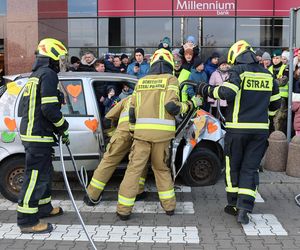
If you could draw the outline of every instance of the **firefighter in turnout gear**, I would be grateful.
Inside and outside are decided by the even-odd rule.
[[[92,206],[97,204],[97,199],[99,202],[100,196],[106,185],[109,180],[120,163],[129,152],[133,141],[133,139],[129,130],[129,107],[131,99],[131,96],[130,96],[122,100],[107,113],[105,117],[113,122],[118,121],[118,125],[115,132],[111,138],[104,155],[98,167],[94,172],[93,176],[89,185],[87,189],[89,197],[85,196],[84,201],[87,205]],[[141,199],[145,197],[144,186],[147,173],[147,169],[146,167],[139,180],[139,193],[136,199]]]
[[[163,208],[168,215],[173,215],[175,210],[176,202],[174,188],[170,170],[167,165],[169,154],[169,148],[170,140],[175,137],[175,133],[176,129],[174,116],[178,114],[187,112],[191,106],[192,109],[194,104],[180,103],[178,82],[177,78],[173,75],[174,65],[173,58],[170,52],[164,49],[159,49],[153,55],[151,59],[149,73],[138,81],[132,96],[129,112],[129,120],[131,128],[134,128],[134,139],[129,158],[129,163],[123,180],[120,186],[118,197],[117,213],[121,220],[125,220],[129,219],[138,191],[139,179],[147,164],[149,157],[150,157],[160,201]]]
[[[52,162],[53,146],[57,145],[54,139],[54,133],[59,134],[62,138],[63,143],[69,143],[68,134],[68,123],[60,111],[61,105],[64,100],[62,93],[58,91],[58,82],[59,62],[60,58],[66,56],[67,50],[63,44],[59,41],[51,38],[47,38],[40,41],[37,49],[35,62],[29,79],[25,86],[25,90],[22,97],[23,112],[20,127],[20,136],[25,149],[26,154],[24,180],[18,201],[17,216],[17,223],[20,228],[22,233],[42,233],[51,232],[53,228],[50,223],[43,223],[39,221],[39,218],[56,216],[63,213],[62,209],[58,207],[53,208],[51,202]]]
[[[228,53],[228,63],[235,64],[230,71],[229,79],[220,86],[212,86],[200,83],[198,91],[200,95],[206,98],[208,96],[215,99],[220,99],[227,100],[228,104],[228,112],[226,116],[225,154],[226,168],[226,188],[228,205],[224,209],[226,213],[237,215],[237,221],[246,225],[249,221],[248,212],[252,212],[256,195],[257,187],[259,183],[259,165],[264,154],[268,136],[269,124],[268,113],[276,111],[280,105],[280,96],[277,83],[273,78],[270,72],[258,64],[255,53],[249,44],[244,40],[240,40],[231,47]]]

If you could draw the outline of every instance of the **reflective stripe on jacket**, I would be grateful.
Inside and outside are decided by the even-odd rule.
[[[50,68],[45,66],[40,66],[33,72],[26,83],[21,102],[23,112],[20,127],[20,135],[22,142],[25,146],[46,147],[55,145],[53,136],[53,132],[56,130],[68,129],[68,125],[60,110],[61,106],[58,96],[59,95],[58,86],[58,80],[57,73]]]
[[[181,82],[188,80],[191,73],[191,72],[185,69],[182,69],[178,78],[179,83],[183,83]],[[184,102],[188,101],[188,97],[187,90],[188,86],[186,85],[185,85],[182,90],[181,93],[181,100]]]
[[[272,112],[276,111],[280,105],[280,97],[277,83],[269,72],[260,65],[256,64],[241,64],[233,67],[230,73],[230,76],[227,82],[220,86],[213,87],[211,86],[209,90],[209,96],[215,99],[223,99],[227,100],[228,106],[226,118],[226,128],[228,131],[244,133],[268,133],[269,127],[269,111]]]
[[[174,116],[180,113],[184,113],[188,111],[188,105],[180,102],[178,82],[177,78],[169,74],[163,74],[159,75],[148,75],[140,79],[137,84],[133,93],[130,108],[133,112],[129,111],[130,121],[135,120],[134,133],[134,138],[152,142],[157,142],[166,141],[174,138],[176,129]],[[167,111],[166,107],[172,111],[172,114]]]

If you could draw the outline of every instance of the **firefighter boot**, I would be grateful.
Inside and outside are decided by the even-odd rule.
[[[249,220],[248,211],[243,209],[240,209],[238,212],[237,222],[238,222],[245,225],[249,223]]]
[[[117,216],[121,219],[119,220],[125,221],[129,220],[131,213],[126,215],[123,215],[117,212],[117,214],[116,212]]]
[[[44,223],[40,222],[34,226],[24,227],[20,227],[21,233],[27,234],[31,233],[36,234],[50,233],[53,229],[53,228],[52,224],[48,223]]]
[[[89,198],[87,194],[84,196],[83,201],[87,206],[95,206],[99,204],[102,199],[102,193],[101,193],[98,199],[99,200],[94,200],[90,198]]]
[[[46,214],[39,214],[39,218],[53,217],[58,216],[63,214],[63,209],[60,207],[54,207],[50,213]]]
[[[224,212],[231,215],[236,216],[238,215],[238,211],[236,207],[234,206],[228,205],[224,208]]]

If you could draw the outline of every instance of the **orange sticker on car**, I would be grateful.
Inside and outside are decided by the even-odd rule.
[[[5,117],[4,120],[4,122],[6,126],[10,131],[14,131],[16,128],[16,123],[15,119],[12,119],[8,117]]]
[[[94,132],[97,130],[99,123],[97,119],[95,119],[89,120],[91,119],[87,120],[84,122],[87,127]]]

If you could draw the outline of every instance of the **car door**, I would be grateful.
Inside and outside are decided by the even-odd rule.
[[[75,78],[73,79],[60,79],[59,89],[65,94],[65,103],[61,109],[62,112],[69,124],[69,132],[70,144],[69,146],[78,167],[83,166],[88,170],[92,170],[97,167],[101,154],[99,146],[99,137],[97,133],[99,130],[99,118],[94,106],[93,99],[94,97],[89,86],[89,78]],[[65,164],[67,171],[73,171],[69,153],[65,145],[63,145],[63,152],[65,159]],[[55,147],[55,160],[53,163],[55,171],[60,171],[61,167],[61,163],[59,157],[59,148]]]

